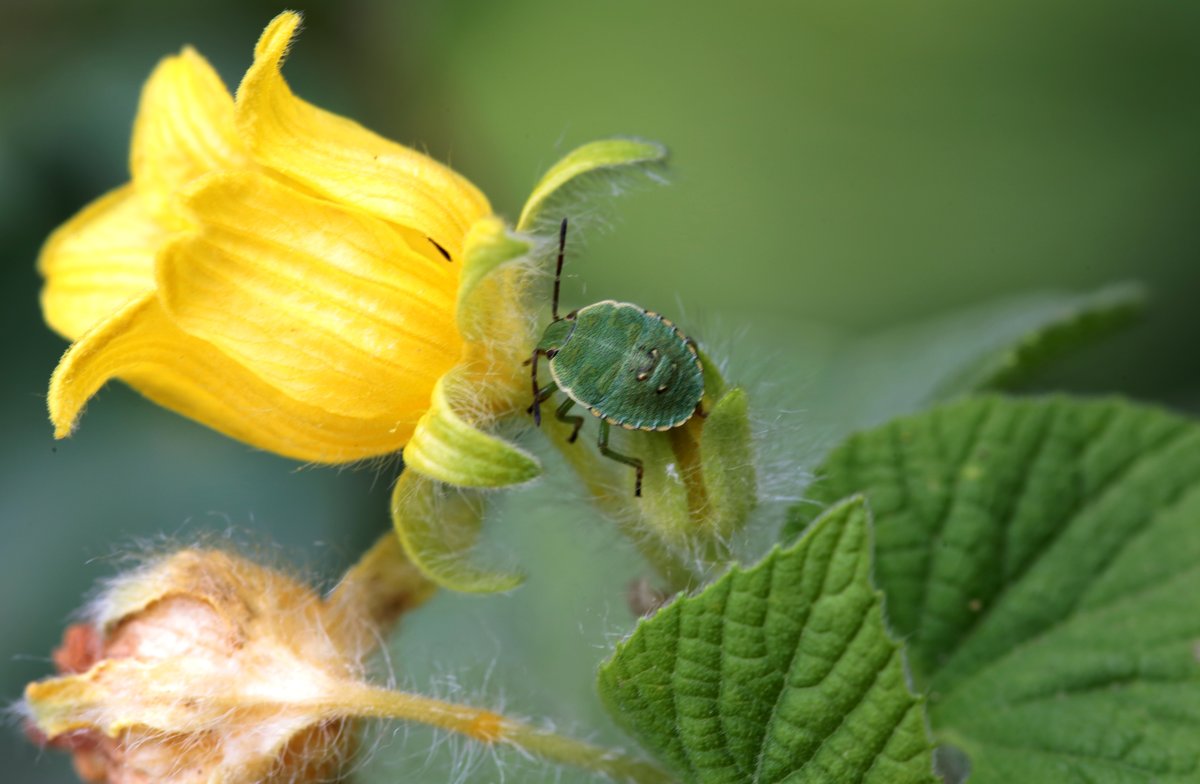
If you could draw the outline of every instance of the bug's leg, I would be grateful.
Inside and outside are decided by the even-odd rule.
[[[694,411],[694,415],[702,419],[708,418],[708,412],[703,410],[703,402],[701,401],[696,404]]]
[[[608,444],[610,425],[607,421],[601,420],[600,424],[598,444],[599,450],[604,456],[635,468],[636,473],[635,496],[640,498],[644,471],[642,460],[621,454],[609,448]]]
[[[526,409],[526,413],[532,414],[534,409],[535,405],[539,406],[554,395],[558,390],[557,384],[550,382],[548,386],[541,388],[532,404]]]
[[[535,348],[529,361],[531,369],[532,403],[530,408],[536,425],[540,427],[541,418],[540,413],[540,404],[543,400],[539,398],[540,392],[537,377],[538,361],[539,357],[544,351],[538,348]]]
[[[568,439],[568,443],[574,443],[577,438],[584,421],[583,416],[568,416],[567,413],[576,402],[569,397],[566,398],[556,411],[556,418],[560,421],[565,423],[574,425],[573,431]]]

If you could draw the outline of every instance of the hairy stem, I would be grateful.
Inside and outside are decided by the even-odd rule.
[[[339,612],[330,615],[343,625],[341,639],[356,639],[358,651],[370,651],[404,613],[422,604],[436,592],[437,586],[426,578],[406,557],[395,533],[389,529],[346,572],[338,584],[325,599],[326,603],[339,605]]]
[[[609,749],[557,734],[490,711],[460,704],[450,703],[410,693],[364,686],[344,693],[336,708],[348,714],[360,716],[414,721],[461,734],[485,744],[502,744],[549,762],[574,766],[632,784],[668,784],[675,780],[656,766],[615,749]]]

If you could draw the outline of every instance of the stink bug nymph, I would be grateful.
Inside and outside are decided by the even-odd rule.
[[[541,423],[540,405],[560,390],[566,397],[556,411],[556,419],[574,426],[569,441],[575,442],[585,417],[568,415],[575,403],[584,407],[600,420],[598,446],[603,455],[636,469],[635,496],[640,496],[644,471],[641,459],[616,452],[608,446],[610,426],[617,425],[630,430],[670,430],[687,422],[694,414],[704,415],[700,408],[704,391],[703,368],[695,343],[668,320],[635,304],[605,300],[559,316],[558,307],[567,225],[565,218],[560,225],[559,247],[552,303],[552,321],[546,328],[531,357],[533,402],[529,409],[537,425]],[[538,387],[538,360],[543,354],[547,359],[553,382],[544,387]]]

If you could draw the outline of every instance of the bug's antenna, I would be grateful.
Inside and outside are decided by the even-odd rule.
[[[564,217],[560,225],[559,240],[559,247],[553,293],[552,308],[552,316],[554,321],[561,320],[557,312],[559,300],[561,276],[564,260],[565,239],[568,225],[568,220]]]

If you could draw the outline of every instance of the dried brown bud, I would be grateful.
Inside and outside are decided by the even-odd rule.
[[[361,687],[364,618],[347,623],[345,602],[325,602],[310,587],[279,572],[216,550],[182,550],[114,581],[94,605],[89,621],[68,628],[54,659],[62,675],[27,686],[24,702],[34,728],[50,745],[71,750],[81,778],[118,784],[176,784],[329,781],[351,749],[352,735],[341,695]]]

